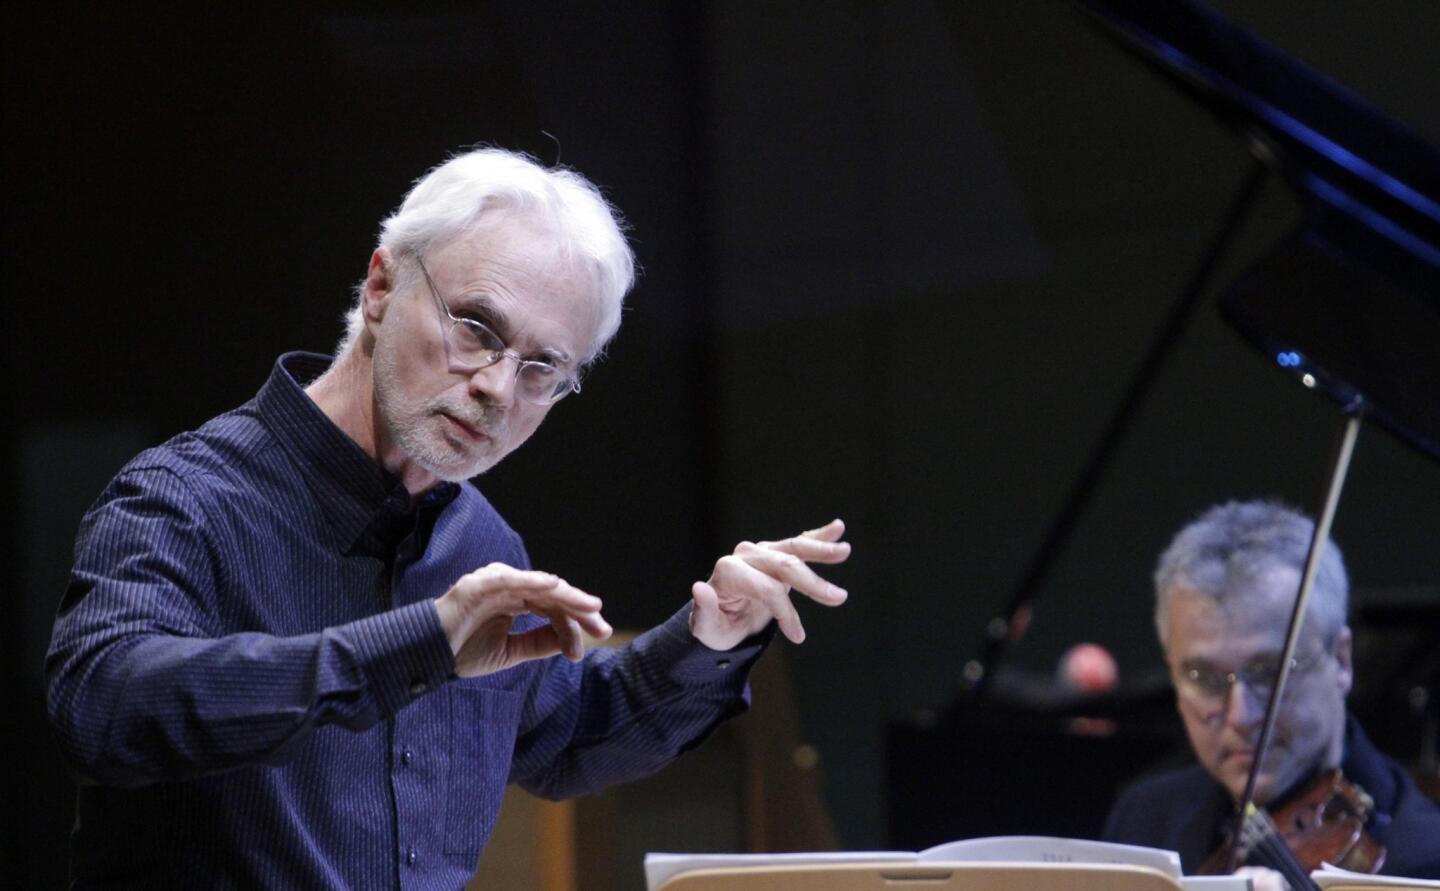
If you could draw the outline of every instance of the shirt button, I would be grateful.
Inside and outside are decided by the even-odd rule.
[[[724,669],[729,667],[731,663],[729,659],[721,659],[716,662],[717,668]]]
[[[428,684],[423,681],[415,681],[410,688],[410,693],[414,696],[418,696],[424,693],[428,690]]]
[[[414,848],[412,847],[406,852],[406,861],[407,865],[412,866],[416,864],[418,857]]]
[[[401,751],[401,761],[403,765],[408,766],[411,764],[412,758],[412,750],[407,748]]]

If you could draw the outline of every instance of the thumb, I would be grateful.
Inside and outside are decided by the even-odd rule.
[[[695,612],[712,613],[719,610],[718,594],[711,585],[703,581],[697,581],[692,586],[692,599]]]
[[[521,633],[508,635],[505,644],[509,664],[514,665],[527,661],[544,658],[564,652],[564,646],[552,624],[546,624]]]

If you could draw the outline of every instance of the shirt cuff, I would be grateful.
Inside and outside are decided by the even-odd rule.
[[[773,637],[776,627],[773,621],[761,631],[726,651],[711,650],[692,635],[689,629],[689,620],[693,604],[688,603],[667,621],[642,635],[634,644],[645,652],[647,660],[654,659],[669,666],[668,675],[677,683],[688,687],[723,682],[738,675],[743,678]]]
[[[381,713],[388,717],[410,702],[446,682],[454,673],[454,656],[432,600],[426,600],[361,620],[353,624],[356,650],[371,684],[371,693]]]

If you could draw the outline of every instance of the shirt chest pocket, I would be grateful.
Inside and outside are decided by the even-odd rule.
[[[445,853],[478,856],[494,827],[507,781],[517,730],[522,697],[519,693],[453,684],[448,691],[452,696],[449,725],[450,743],[449,774],[447,782]]]

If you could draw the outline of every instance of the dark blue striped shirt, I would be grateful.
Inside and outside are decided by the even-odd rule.
[[[256,399],[133,459],[109,485],[82,521],[71,579],[58,615],[47,661],[51,721],[80,781],[71,870],[76,887],[177,888],[462,888],[494,824],[506,780],[548,797],[568,797],[652,772],[746,706],[745,677],[761,643],[718,655],[693,640],[686,627],[688,607],[623,650],[593,652],[578,666],[556,656],[481,678],[459,679],[433,603],[463,573],[493,561],[528,567],[523,542],[472,485],[438,485],[412,507],[404,488],[327,418],[301,389],[330,361],[325,356],[284,355]]]

